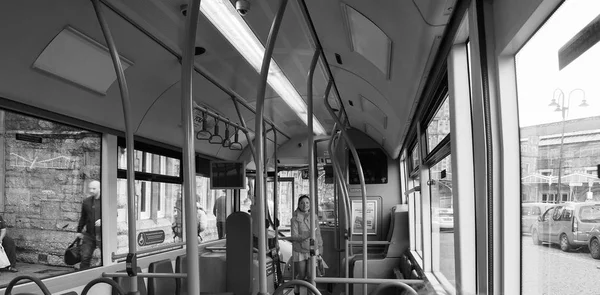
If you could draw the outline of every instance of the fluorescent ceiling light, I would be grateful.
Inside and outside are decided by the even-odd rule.
[[[33,64],[33,67],[40,70],[61,78],[101,94],[105,95],[109,87],[116,81],[116,76],[111,57],[107,48],[89,37],[70,27],[66,27],[49,43]],[[132,62],[120,56],[124,70],[134,64]]]
[[[201,1],[200,10],[207,18],[226,38],[251,65],[259,73],[265,51],[265,49],[263,45],[250,28],[235,9],[229,0],[212,0],[208,1]],[[278,66],[276,62],[272,59],[268,75],[267,82],[275,91],[301,119],[307,125],[307,105],[297,91]],[[326,134],[325,130],[313,114],[313,132],[317,134]]]

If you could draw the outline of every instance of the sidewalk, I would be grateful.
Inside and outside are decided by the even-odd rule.
[[[20,271],[15,273],[7,271],[0,270],[0,287],[2,288],[6,287],[11,280],[18,276],[27,275],[33,276],[42,279],[55,276],[64,274],[76,271],[74,267],[61,267],[51,266],[39,264],[33,264],[17,262],[16,268]],[[19,282],[24,283],[25,281]]]

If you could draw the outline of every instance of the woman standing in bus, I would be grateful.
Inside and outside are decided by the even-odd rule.
[[[295,210],[291,219],[291,236],[289,239],[293,244],[293,255],[292,253],[296,274],[296,278],[304,280],[310,278],[310,252],[310,240],[311,236],[310,229],[310,198],[306,195],[301,195],[298,201],[298,208]],[[315,249],[315,255],[321,255],[323,248],[323,244],[320,229],[318,224],[318,220],[315,220],[315,242],[317,247]]]

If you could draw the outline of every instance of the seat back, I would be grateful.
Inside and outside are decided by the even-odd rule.
[[[174,295],[176,290],[176,278],[148,278],[148,295]],[[148,271],[150,273],[173,273],[173,268],[170,260],[167,259],[162,260],[150,263]]]
[[[385,257],[392,258],[398,258],[402,256],[409,246],[408,212],[408,205],[395,205],[392,210],[390,229],[388,233],[388,240],[390,244],[386,246],[385,253],[384,251]]]
[[[250,215],[244,212],[234,212],[228,216],[226,223],[226,230],[227,234],[226,245],[226,284],[228,292],[232,292],[237,295],[242,295],[251,294],[252,290],[252,271],[253,265],[252,240],[252,221]]]
[[[176,258],[176,262],[175,271],[177,273],[187,273],[187,259],[186,255],[181,255]],[[186,279],[176,279],[176,294],[178,295],[187,294],[187,284]]]
[[[122,287],[125,291],[129,292],[130,290],[130,281],[129,277],[113,277],[113,280]],[[147,291],[145,282],[143,278],[138,276],[137,280],[138,282],[138,290],[140,294],[141,295],[147,295]],[[112,295],[117,295],[118,293],[116,289],[112,288]],[[137,266],[137,272],[141,274],[141,268]],[[124,271],[118,271],[121,272],[126,272]]]
[[[390,209],[391,212],[390,217],[390,224],[388,230],[387,236],[386,237],[386,241],[391,242],[395,226],[395,214],[396,206],[395,206]],[[389,245],[390,244],[386,245],[383,254],[384,252],[384,256],[386,255],[389,249]]]

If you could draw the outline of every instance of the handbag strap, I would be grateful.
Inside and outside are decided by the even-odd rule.
[[[76,238],[70,245],[68,248],[70,248],[74,247],[74,246],[76,243],[79,247],[79,243],[81,239],[80,238]]]

